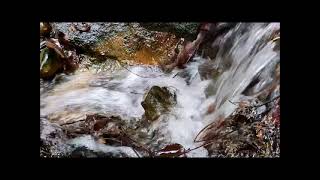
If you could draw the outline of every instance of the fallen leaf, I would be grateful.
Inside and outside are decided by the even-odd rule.
[[[105,127],[108,122],[108,120],[107,119],[103,119],[101,120],[97,120],[94,125],[93,127],[94,131],[98,131],[103,128]]]
[[[159,151],[158,150],[157,156],[164,157],[179,157],[182,153],[183,151],[184,153],[184,149],[182,145],[175,143],[177,144],[172,144],[168,145],[164,148]]]

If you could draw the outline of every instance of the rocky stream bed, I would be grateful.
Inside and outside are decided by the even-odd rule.
[[[182,68],[176,67],[169,71],[164,69],[165,64],[172,63],[175,52],[182,52],[187,45],[185,42],[192,42],[197,38],[202,23],[108,23],[104,22],[86,23],[53,23],[40,22],[40,156],[44,158],[96,158],[125,157],[280,157],[280,23],[213,23],[201,44]]]

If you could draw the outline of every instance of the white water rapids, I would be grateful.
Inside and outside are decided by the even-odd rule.
[[[274,31],[281,28],[279,23],[254,23],[250,24],[240,23],[221,38],[219,43],[220,49],[214,62],[224,70],[215,83],[212,79],[206,80],[201,80],[198,71],[198,66],[207,60],[196,55],[193,62],[188,63],[187,68],[183,70],[176,69],[169,74],[165,74],[156,67],[142,66],[133,66],[128,68],[134,73],[150,77],[157,76],[153,78],[142,78],[124,69],[119,70],[112,72],[77,72],[73,75],[68,75],[65,80],[54,86],[51,90],[40,93],[41,107],[41,116],[46,116],[53,122],[60,123],[79,120],[85,118],[86,114],[99,113],[118,115],[123,119],[131,123],[140,119],[145,112],[141,104],[144,95],[151,87],[156,85],[161,87],[165,86],[171,88],[176,89],[177,97],[177,105],[171,110],[170,114],[161,116],[151,127],[149,131],[157,129],[160,130],[161,137],[167,143],[178,143],[187,149],[196,147],[202,144],[192,142],[201,129],[214,120],[219,115],[228,116],[236,107],[227,100],[236,101],[245,97],[241,94],[257,75],[261,73],[260,79],[261,83],[256,88],[257,93],[271,81],[273,77],[270,72],[275,68],[274,64],[280,61],[280,54],[273,50],[275,43],[267,40]],[[86,135],[72,140],[68,143],[87,146],[89,149],[103,151],[112,151],[118,149],[95,142],[91,137]],[[187,154],[188,157],[207,157],[207,151],[202,147]],[[215,95],[206,98],[205,92],[207,87],[212,82],[217,89]],[[185,71],[189,72],[191,79],[189,85],[182,77],[174,75],[180,71]],[[206,115],[208,106],[214,102],[219,108],[213,113]],[[231,62],[229,68],[223,65],[227,56]],[[132,157],[136,157],[132,150],[122,150]],[[225,43],[232,43],[228,50],[223,50]]]

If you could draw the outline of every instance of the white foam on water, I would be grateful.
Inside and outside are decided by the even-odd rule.
[[[108,153],[110,152],[115,153],[119,153],[121,152],[129,156],[130,157],[137,157],[136,153],[134,151],[131,147],[122,146],[116,147],[106,145],[96,142],[92,136],[88,135],[84,135],[73,139],[68,142],[68,144],[74,145],[77,147],[86,147],[90,150],[92,150],[98,152],[103,152]]]

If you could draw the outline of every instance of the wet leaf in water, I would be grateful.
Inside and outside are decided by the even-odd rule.
[[[178,144],[172,144],[168,145],[164,148],[159,151],[158,150],[157,156],[162,157],[179,157],[184,151],[184,149],[182,145]]]

